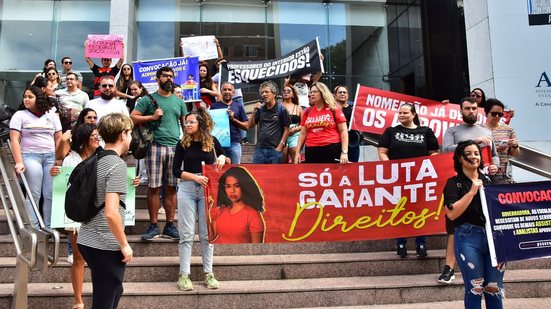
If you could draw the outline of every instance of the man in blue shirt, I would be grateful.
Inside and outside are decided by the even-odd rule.
[[[226,82],[221,85],[222,101],[215,102],[211,107],[212,110],[217,109],[227,109],[228,116],[230,121],[230,139],[231,143],[230,147],[224,147],[223,149],[230,159],[232,164],[240,164],[241,160],[241,130],[248,130],[248,118],[245,112],[243,104],[235,101],[232,98],[234,94],[234,87],[230,82]]]

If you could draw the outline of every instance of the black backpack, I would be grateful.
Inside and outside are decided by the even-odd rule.
[[[84,160],[77,165],[72,172],[69,178],[67,186],[68,186],[65,197],[65,210],[67,217],[76,222],[86,222],[92,219],[106,204],[97,205],[96,201],[97,193],[97,166],[99,158],[109,155],[118,155],[114,150],[104,150],[99,146],[93,155]],[[121,201],[121,205],[125,206]]]

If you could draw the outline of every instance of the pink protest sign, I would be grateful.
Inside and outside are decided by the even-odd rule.
[[[92,58],[119,58],[123,57],[123,35],[88,35],[86,42],[86,56]]]

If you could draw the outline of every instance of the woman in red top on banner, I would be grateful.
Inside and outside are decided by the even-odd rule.
[[[253,176],[244,167],[231,167],[220,177],[219,181],[217,199],[217,207],[210,207],[209,212],[210,219],[209,230],[211,236],[212,242],[219,243],[264,243],[265,222],[262,214],[265,210],[263,193]]]
[[[310,101],[315,104],[304,111],[301,121],[301,131],[297,147],[297,149],[301,149],[305,143],[305,163],[348,163],[348,132],[346,119],[341,109],[336,105],[335,100],[331,92],[326,85],[320,82],[314,82],[310,90]],[[300,163],[301,158],[300,152],[295,155],[294,163]]]

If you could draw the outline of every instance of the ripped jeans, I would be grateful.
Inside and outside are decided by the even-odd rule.
[[[465,223],[455,228],[454,233],[455,246],[454,251],[464,281],[465,289],[464,302],[465,308],[474,309],[481,308],[481,302],[483,294],[487,309],[492,309],[503,308],[503,302],[504,294],[503,281],[504,271],[501,271],[491,265],[489,249],[484,227]]]

